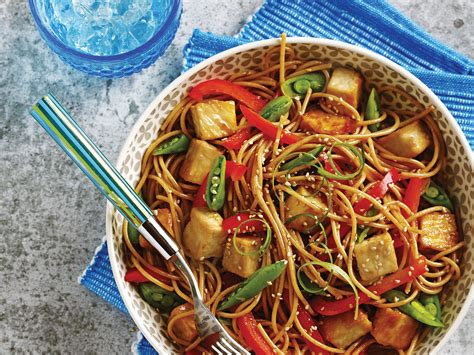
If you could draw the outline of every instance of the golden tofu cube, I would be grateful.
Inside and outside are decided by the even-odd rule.
[[[326,92],[337,97],[341,98],[352,106],[357,110],[362,94],[363,86],[362,88],[363,79],[360,73],[350,68],[339,67],[335,68],[330,79],[328,83]],[[335,102],[331,103],[330,100],[326,102],[329,104],[336,104]]]
[[[371,333],[377,342],[385,346],[389,346],[398,349],[404,349],[408,348],[417,331],[419,325],[418,322],[409,316],[402,313],[397,310],[389,308],[379,308],[376,312],[373,323],[373,329]]]
[[[209,140],[226,137],[232,134],[236,131],[237,127],[235,108],[235,103],[232,101],[208,100],[210,101],[198,103],[191,107],[192,118],[197,137],[204,140]]]
[[[234,245],[233,236],[228,240],[226,244],[222,261],[222,265],[226,270],[242,277],[247,278],[253,274],[259,267],[260,261],[259,263],[260,256],[258,252],[261,245],[261,238],[242,235],[242,236],[235,236],[235,244],[237,248]],[[241,255],[243,254],[249,254],[247,255]]]
[[[327,113],[321,110],[312,110],[307,112],[302,116],[301,127],[304,130],[310,131],[314,133],[331,134],[329,135],[338,134],[342,134],[353,133],[356,128],[356,121],[348,117]]]
[[[365,281],[374,281],[379,277],[394,272],[398,269],[398,265],[393,241],[389,233],[386,232],[370,238],[356,245],[354,249],[360,276]]]
[[[200,185],[209,172],[215,159],[222,154],[216,147],[202,140],[193,139],[191,142],[183,164],[180,170],[180,176],[185,180],[192,183]]]
[[[189,343],[196,339],[198,335],[194,318],[194,314],[192,314],[176,320],[172,328],[175,335],[180,339]],[[193,305],[186,303],[175,308],[171,311],[169,319],[171,319],[181,313],[187,312],[194,309]]]
[[[440,212],[434,212],[420,217],[420,227],[423,233],[420,236],[418,242],[421,249],[430,249],[438,251],[442,251],[448,249],[456,244],[459,240],[456,224],[455,217],[453,214]]]
[[[322,217],[328,208],[324,199],[318,194],[314,195],[313,191],[302,186],[299,186],[296,191],[305,202],[294,196],[290,195],[286,201],[287,219],[300,215],[302,216],[297,217],[287,224],[288,227],[301,232],[309,231],[315,224],[315,219],[309,216],[305,216],[301,214],[308,214],[312,215],[316,218]]]
[[[222,257],[226,238],[226,234],[223,229],[222,224],[223,220],[219,213],[210,210],[204,207],[192,208],[190,219],[184,230],[183,237],[183,242],[185,250],[194,260],[203,260],[212,257]]]
[[[172,216],[170,210],[167,208],[161,208],[163,209],[158,209],[153,211],[156,218],[160,224],[162,226],[163,226],[168,233],[173,236],[173,231]],[[139,245],[143,248],[151,250],[155,250],[155,248],[141,235],[139,235]]]
[[[325,317],[322,322],[319,328],[323,337],[334,345],[339,348],[345,348],[361,337],[368,333],[372,330],[372,323],[368,318],[366,313],[360,310],[359,309],[357,320],[354,320],[354,311],[350,311],[334,316]]]
[[[394,154],[400,156],[407,158],[414,158],[423,152],[431,143],[431,139],[423,123],[419,121],[416,121],[397,130],[385,137],[383,137],[378,140],[379,144]]]

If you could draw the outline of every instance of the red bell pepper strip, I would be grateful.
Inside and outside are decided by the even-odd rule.
[[[272,347],[267,343],[257,327],[257,323],[252,313],[248,313],[236,319],[237,325],[243,339],[248,346],[258,355],[268,355],[273,353]]]
[[[245,165],[233,162],[234,161],[226,161],[226,178],[231,178],[232,181],[237,181],[241,179],[244,175],[246,171],[247,167]],[[193,207],[206,207],[207,205],[205,199],[205,195],[207,183],[207,176],[206,176],[199,188],[195,196],[193,203]]]
[[[124,278],[127,282],[140,284],[139,283],[151,282],[136,268],[132,268],[127,271]],[[169,283],[169,279],[164,276],[153,271],[145,267],[143,268],[152,276],[158,280],[164,283]]]
[[[310,336],[314,339],[324,344],[326,343],[318,330],[317,331],[317,326],[315,321],[307,311],[298,303],[297,310],[297,316],[298,320],[301,325]],[[331,353],[326,350],[322,349],[311,342],[304,338],[304,340],[310,350],[315,354],[328,355]],[[289,295],[286,289],[283,294],[283,299],[288,309],[291,307],[289,299]]]
[[[243,114],[249,123],[249,124],[258,129],[268,137],[273,140],[277,139],[278,127],[273,123],[261,117],[258,113],[251,109],[245,106],[241,105],[240,108]],[[299,137],[293,133],[285,129],[281,130],[280,142],[287,145],[293,144],[299,141]]]
[[[419,205],[421,196],[426,188],[429,184],[430,180],[429,178],[411,178],[408,184],[406,189],[404,198],[403,198],[402,202],[408,206],[412,212],[417,213]],[[403,210],[402,212],[405,217],[409,214]]]
[[[227,80],[213,79],[198,84],[192,88],[189,94],[190,97],[198,101],[202,101],[205,96],[223,94],[230,96],[256,111],[259,111],[266,105],[267,101],[252,93],[242,86],[239,85]]]
[[[411,266],[409,266],[383,278],[380,282],[379,282],[367,288],[376,295],[381,295],[386,292],[405,284],[419,276],[427,272],[427,262],[425,257],[421,256],[413,262]],[[318,296],[309,301],[314,311],[326,316],[330,316],[340,314],[354,309],[356,300],[354,295],[338,300],[330,301]],[[359,305],[369,302],[371,298],[365,294],[359,292]]]
[[[224,230],[229,234],[234,233],[236,228],[239,228],[238,233],[259,232],[266,231],[266,225],[260,220],[249,220],[255,218],[251,212],[240,212],[223,220],[223,224],[222,225]]]
[[[221,145],[230,150],[236,150],[240,149],[244,142],[249,139],[254,135],[251,133],[252,127],[245,127],[229,137],[225,138],[221,141]]]

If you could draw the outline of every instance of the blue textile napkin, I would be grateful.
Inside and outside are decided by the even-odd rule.
[[[219,52],[250,41],[279,37],[282,32],[286,32],[288,36],[303,36],[336,39],[367,48],[388,58],[406,68],[432,89],[446,105],[458,122],[469,141],[470,146],[474,150],[474,61],[460,54],[434,39],[384,0],[299,0],[267,0],[236,37],[220,36],[195,30],[184,50],[184,60],[183,71]],[[127,312],[114,281],[107,252],[107,243],[103,242],[99,247],[91,263],[80,278],[80,283],[106,300],[122,311]],[[156,354],[156,352],[140,334],[134,345],[133,351],[141,355]]]

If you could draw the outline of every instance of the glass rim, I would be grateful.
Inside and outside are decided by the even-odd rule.
[[[151,37],[145,42],[139,46],[129,51],[123,53],[112,55],[106,55],[102,56],[89,54],[78,50],[66,45],[55,36],[44,24],[38,14],[38,10],[35,0],[29,0],[30,9],[34,20],[40,32],[46,36],[48,40],[52,41],[57,47],[71,55],[87,60],[104,62],[109,61],[121,60],[129,58],[141,53],[148,49],[161,38],[170,27],[175,18],[178,17],[182,7],[182,0],[171,0],[171,10],[166,19],[152,37]]]

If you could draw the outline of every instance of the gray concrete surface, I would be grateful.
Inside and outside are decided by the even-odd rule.
[[[77,284],[77,277],[89,262],[104,232],[104,200],[76,167],[72,164],[28,114],[31,103],[50,90],[56,93],[79,122],[112,160],[116,159],[119,150],[132,125],[156,94],[179,74],[183,47],[194,27],[228,35],[236,33],[261,0],[218,1],[185,1],[185,9],[178,35],[165,55],[146,71],[128,78],[112,80],[104,80],[87,76],[63,64],[42,42],[33,24],[26,1],[0,0],[0,182],[1,190],[0,219],[0,353],[53,353],[94,354],[129,353],[137,329],[129,318]],[[434,0],[392,0],[395,5],[439,39],[474,58],[473,27],[473,4],[471,0],[438,1]],[[460,354],[473,353],[474,312],[472,308],[458,331],[443,349],[443,354]]]

